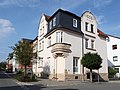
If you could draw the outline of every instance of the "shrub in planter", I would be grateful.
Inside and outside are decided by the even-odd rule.
[[[44,72],[39,73],[41,74],[41,78],[47,79],[49,76],[49,74]]]

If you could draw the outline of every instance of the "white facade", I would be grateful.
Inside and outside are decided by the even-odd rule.
[[[38,54],[37,67],[37,71],[36,75],[40,77],[40,73],[43,72],[47,73],[51,76],[48,77],[51,79],[63,80],[70,79],[82,79],[83,69],[81,63],[81,59],[84,54],[88,52],[94,53],[98,53],[101,57],[103,59],[102,62],[102,68],[99,70],[101,78],[105,79],[103,80],[108,80],[108,73],[107,54],[107,50],[106,46],[107,46],[105,37],[100,36],[100,33],[98,33],[97,24],[97,22],[95,18],[91,13],[87,11],[81,17],[81,29],[83,33],[83,35],[79,33],[73,32],[69,30],[63,29],[57,29],[52,31],[51,33],[47,34],[47,26],[48,28],[46,17],[45,15],[42,15],[40,22],[38,33]],[[86,75],[89,71],[88,69],[84,68],[84,74]],[[88,24],[88,29],[87,31],[85,25],[86,21]],[[86,39],[88,44],[86,47]],[[96,72],[97,74],[97,71],[93,71]]]
[[[117,74],[116,74],[119,78],[120,76],[120,46],[119,48],[120,44],[120,38],[115,36],[109,35],[109,38],[107,44],[107,52],[108,56],[107,54],[108,58],[108,64],[110,67],[114,67],[117,71]]]

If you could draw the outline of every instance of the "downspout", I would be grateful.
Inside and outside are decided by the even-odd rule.
[[[84,33],[82,36],[82,58],[84,55]],[[82,72],[83,76],[82,77],[82,81],[84,81],[85,80],[84,75],[84,66],[82,64]]]

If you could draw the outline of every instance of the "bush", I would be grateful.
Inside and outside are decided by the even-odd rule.
[[[37,81],[35,74],[32,74],[32,78],[31,75],[26,74],[26,76],[24,76],[24,73],[20,71],[13,77],[19,81],[24,82],[28,82]]]
[[[108,70],[109,75],[113,75],[113,76],[117,73],[116,70],[115,70],[111,67],[109,67]]]
[[[39,73],[41,74],[41,78],[47,79],[49,76],[49,74],[44,72]]]

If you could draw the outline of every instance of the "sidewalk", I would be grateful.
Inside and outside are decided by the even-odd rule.
[[[120,80],[110,80],[109,83],[120,83]]]
[[[47,79],[40,79],[36,82],[26,82],[29,83],[31,85],[37,85],[41,84],[39,85],[50,86],[64,86],[77,85],[83,83],[87,83],[88,81],[81,82],[83,81],[79,80],[73,80],[67,81],[69,80],[65,81],[58,81]]]
[[[17,84],[24,85],[38,85],[51,87],[54,86],[68,86],[73,85],[86,84],[90,83],[91,84],[89,81],[73,80],[59,81],[47,79],[41,79],[39,77],[37,82],[20,82]],[[100,83],[120,83],[120,80],[113,80],[115,81],[103,82],[99,82]],[[94,83],[98,83],[98,82],[94,82]]]

